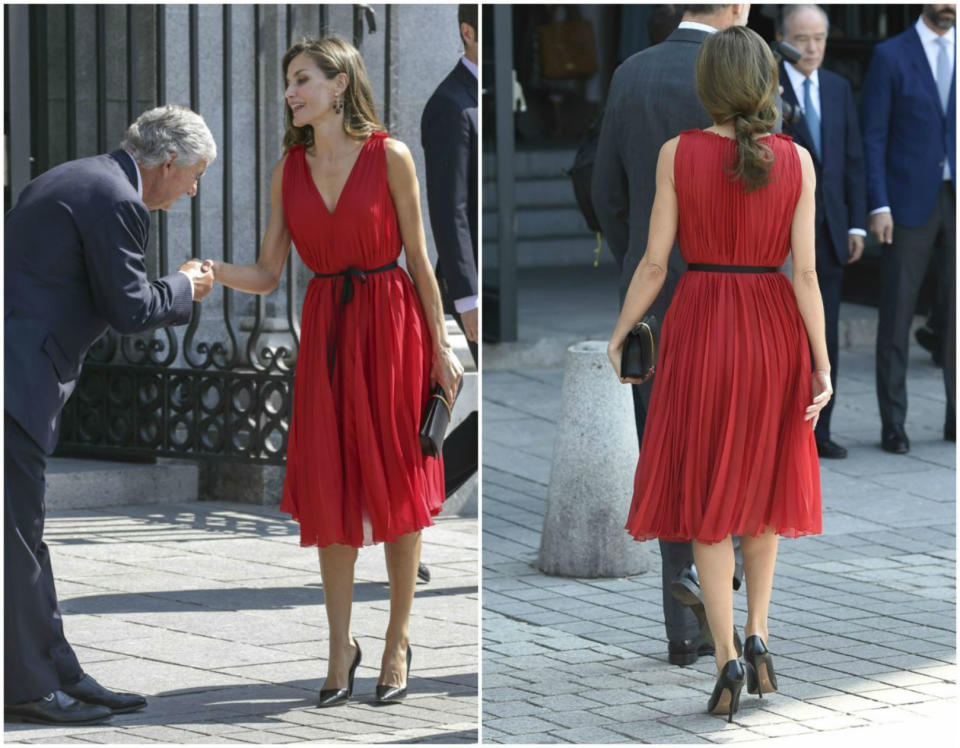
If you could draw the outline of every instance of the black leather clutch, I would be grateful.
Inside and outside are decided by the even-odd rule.
[[[422,452],[426,455],[436,457],[441,454],[443,441],[452,416],[453,403],[448,403],[443,388],[438,383],[431,392],[430,399],[425,412],[419,435]]]
[[[647,315],[642,321],[635,326],[628,335],[623,346],[621,357],[620,374],[622,378],[634,378],[641,379],[647,376],[654,366],[656,358],[656,341],[657,331],[656,318],[652,315]]]

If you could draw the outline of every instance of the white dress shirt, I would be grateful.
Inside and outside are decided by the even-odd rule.
[[[139,165],[131,154],[127,151],[123,151],[130,159],[134,166],[137,176],[137,186],[138,196],[142,201],[143,195],[143,191],[142,176]],[[187,277],[190,282],[191,288],[191,297],[194,293],[194,282],[192,277],[184,271],[180,270]]]
[[[682,21],[677,28],[682,29],[697,30],[709,33],[716,33],[718,29],[712,26],[694,21]]]
[[[938,35],[928,27],[921,16],[917,20],[914,27],[919,37],[935,83],[936,81],[937,60],[940,53],[940,46],[936,40],[944,37],[947,41],[947,53],[952,69],[955,65],[955,27],[950,28],[944,35]],[[944,165],[943,180],[951,180],[949,160],[945,158]],[[891,211],[890,206],[884,206],[870,211],[870,215]]]
[[[801,109],[805,106],[804,82],[808,78],[791,63],[785,63],[785,67],[789,81]],[[811,82],[810,87],[811,102],[821,123],[822,121],[822,105],[820,91],[818,70],[814,70],[809,77]],[[847,233],[865,237],[867,233],[865,229],[859,228],[849,228]]]

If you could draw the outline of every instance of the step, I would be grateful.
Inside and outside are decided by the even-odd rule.
[[[174,459],[158,459],[156,464],[147,464],[102,460],[55,457],[47,459],[45,502],[48,510],[91,508],[138,504],[174,504],[198,500],[199,466],[197,462]]]
[[[574,149],[558,149],[556,150],[516,150],[513,161],[514,173],[516,178],[533,177],[556,177],[561,175],[572,166],[576,153]],[[496,154],[486,151],[482,160],[482,171],[484,181],[495,179],[496,175]]]
[[[517,211],[532,208],[558,206],[577,206],[572,183],[568,176],[563,175],[555,178],[528,178],[515,180],[514,189],[514,198]],[[496,211],[498,207],[498,186],[495,180],[483,183],[483,207],[485,212],[489,210]]]
[[[517,267],[522,268],[545,267],[577,267],[592,268],[595,258],[596,239],[594,235],[586,234],[582,236],[555,238],[518,240],[516,244],[517,252]],[[485,241],[483,245],[484,261],[484,272],[487,277],[495,277],[497,270],[497,243],[493,241]],[[600,254],[600,265],[614,264],[614,258],[605,245]]]
[[[519,210],[515,212],[515,235],[518,240],[549,238],[573,238],[581,236],[592,237],[585,220],[575,203],[557,207]],[[499,218],[497,211],[484,211],[482,236],[486,240],[494,239],[498,236]]]

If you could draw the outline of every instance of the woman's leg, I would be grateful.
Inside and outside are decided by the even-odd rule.
[[[732,582],[735,566],[735,560],[731,536],[715,544],[705,544],[693,540],[694,557],[700,581],[705,610],[715,644],[717,668],[722,669],[723,665],[729,661],[737,658],[733,635],[733,597]]]
[[[401,686],[406,683],[406,653],[409,642],[409,618],[414,597],[421,546],[421,533],[419,531],[400,536],[396,542],[384,544],[386,564],[390,586],[390,617],[385,639],[385,645],[378,685],[392,685]]]
[[[356,653],[350,629],[354,573],[354,567],[357,556],[357,549],[347,545],[333,544],[319,550],[320,563],[325,605],[329,629],[329,652],[327,678],[320,690],[347,688],[349,670]]]
[[[767,618],[771,596],[778,545],[778,537],[771,527],[758,537],[742,536],[741,540],[747,587],[748,615],[744,633],[745,637],[758,634],[766,644],[768,638],[768,629]]]

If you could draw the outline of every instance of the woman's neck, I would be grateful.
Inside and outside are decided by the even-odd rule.
[[[732,138],[736,139],[736,131],[734,125],[730,122],[719,124],[714,121],[714,124],[708,129],[726,137]]]
[[[317,155],[335,156],[352,147],[354,140],[347,135],[343,128],[342,118],[336,117],[327,117],[320,121],[312,123],[313,129],[313,142],[312,151]]]

